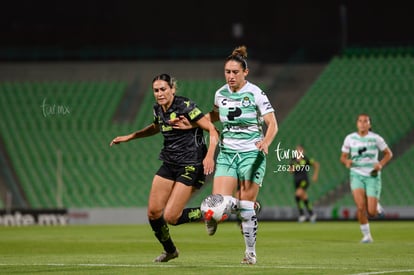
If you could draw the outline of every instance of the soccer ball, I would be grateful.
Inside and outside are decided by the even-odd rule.
[[[219,222],[226,220],[230,216],[231,212],[231,202],[229,199],[225,199],[223,195],[219,194],[211,194],[208,196],[202,201],[201,206],[201,211],[203,216],[205,220],[209,220],[213,219]]]

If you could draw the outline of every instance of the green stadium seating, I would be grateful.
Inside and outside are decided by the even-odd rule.
[[[154,173],[159,166],[158,154],[162,145],[161,135],[126,144],[109,147],[110,140],[117,135],[124,135],[143,127],[152,122],[152,107],[154,103],[153,92],[146,93],[133,123],[116,123],[111,120],[120,102],[127,84],[121,82],[5,82],[0,84],[2,114],[1,133],[22,187],[26,194],[31,208],[53,208],[59,206],[57,176],[58,151],[62,156],[62,172],[63,190],[61,199],[64,207],[143,207],[147,205],[147,198]],[[186,96],[186,90],[191,89],[191,94],[207,108],[211,108],[215,84],[208,84],[212,81],[187,82],[183,81],[180,91]],[[205,98],[210,93],[208,102]]]
[[[373,120],[373,129],[384,137],[391,147],[397,144],[408,133],[414,128],[414,114],[411,109],[414,104],[414,64],[412,56],[408,55],[386,56],[369,56],[364,51],[364,55],[358,56],[353,55],[334,58],[296,106],[279,126],[279,132],[269,154],[268,169],[263,187],[259,198],[264,205],[287,206],[294,206],[294,192],[292,176],[286,172],[273,172],[278,165],[287,165],[287,161],[277,161],[274,150],[278,143],[285,149],[294,149],[296,144],[300,143],[304,145],[309,156],[315,157],[321,164],[320,180],[308,190],[312,201],[316,201],[320,198],[334,191],[336,187],[348,180],[348,171],[340,164],[339,159],[343,140],[346,134],[356,130],[355,125],[356,115],[362,112],[370,114]],[[398,197],[383,199],[390,203],[399,204],[410,203],[412,200],[402,200]],[[393,182],[397,181],[400,186],[407,182],[405,177],[395,173],[393,177]],[[412,169],[407,169],[406,177],[410,178],[414,176]],[[411,188],[409,194],[414,195]],[[402,166],[410,165],[403,162]],[[390,180],[384,176],[384,181]]]
[[[159,166],[158,154],[162,146],[162,135],[112,147],[108,144],[115,136],[127,134],[139,129],[152,122],[153,93],[149,90],[143,98],[135,118],[130,122],[114,122],[113,118],[125,92],[128,83],[115,81],[76,81],[72,82],[0,82],[1,110],[0,130],[7,151],[30,206],[34,208],[54,208],[59,206],[57,170],[58,152],[62,153],[62,180],[63,184],[62,201],[64,207],[146,207],[148,195],[154,173]],[[289,114],[279,125],[279,133],[269,150],[267,171],[262,189],[258,198],[264,206],[294,206],[294,191],[292,175],[283,170],[288,163],[288,159],[278,160],[275,151],[278,145],[282,150],[293,150],[298,143],[303,144],[308,155],[316,158],[321,164],[320,180],[309,188],[310,201],[316,201],[334,191],[336,187],[348,180],[348,171],[339,162],[340,150],[345,135],[355,130],[355,120],[358,113],[365,112],[372,116],[374,131],[381,134],[392,148],[414,129],[414,114],[411,109],[414,104],[414,65],[412,51],[403,52],[395,50],[385,51],[376,50],[374,55],[365,50],[352,50],[334,58]],[[414,190],[408,179],[414,178],[414,170],[410,168],[414,154],[412,148],[389,164],[383,174],[383,195],[381,199],[384,205],[398,205],[413,204]],[[203,112],[211,111],[215,92],[225,82],[214,80],[183,80],[179,82],[178,94],[189,97],[195,101]],[[212,178],[209,177],[204,188],[188,203],[196,206],[211,190]],[[352,198],[348,193],[341,200],[332,203],[338,205],[353,205]]]

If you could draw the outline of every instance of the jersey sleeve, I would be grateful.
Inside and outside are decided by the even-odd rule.
[[[153,105],[153,123],[157,125],[159,124],[159,122],[157,112],[157,105]]]
[[[261,116],[262,116],[268,113],[274,112],[274,109],[267,96],[264,91],[260,91],[257,95],[255,99],[258,109],[260,112]]]
[[[219,113],[219,91],[218,89],[215,93],[214,100],[213,111]]]
[[[349,153],[350,151],[350,136],[348,135],[344,140],[341,150],[344,153]]]
[[[384,151],[387,147],[388,149],[388,146],[384,139],[380,136],[378,134],[376,144],[378,148],[382,151]]]
[[[307,162],[308,162],[309,165],[313,166],[315,163],[315,159],[313,158],[309,158]]]
[[[204,114],[199,108],[196,103],[191,100],[189,100],[184,102],[185,105],[186,103],[185,113],[185,117],[186,115],[188,119],[193,122],[197,121],[203,117],[204,115]]]

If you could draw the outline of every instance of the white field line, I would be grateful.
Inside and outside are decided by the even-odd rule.
[[[177,265],[161,263],[147,264],[92,264],[94,263],[84,264],[81,263],[77,264],[53,263],[37,264],[1,263],[0,262],[0,266],[57,266],[66,267],[71,266],[76,267],[115,267],[138,268],[143,268],[141,267],[150,268],[177,268],[184,267],[181,265]],[[249,267],[253,268],[263,269],[294,269],[307,270],[305,269],[313,270],[317,270],[332,269],[332,267],[310,266],[291,266],[269,265],[255,265]],[[414,272],[414,269],[405,269],[401,270],[395,269],[397,270],[389,270],[370,272],[347,274],[350,275],[373,275],[384,274],[403,273],[407,273]],[[216,265],[213,267],[222,268],[240,268],[240,265]],[[344,267],[336,268],[338,269],[346,270],[350,268]],[[211,265],[205,265],[205,267],[211,267]],[[200,267],[203,267],[203,265],[196,265]]]

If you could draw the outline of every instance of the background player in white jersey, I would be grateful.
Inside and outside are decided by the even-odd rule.
[[[350,183],[353,196],[357,209],[357,217],[360,224],[360,228],[363,235],[361,243],[369,243],[373,242],[369,225],[368,216],[373,217],[379,214],[383,210],[379,203],[382,185],[381,180],[381,171],[386,164],[392,159],[392,153],[387,144],[381,136],[371,131],[371,120],[368,114],[359,114],[357,118],[357,131],[346,136],[342,148],[342,152],[340,160],[347,168],[350,168]],[[378,161],[379,150],[384,153],[382,159]]]
[[[242,220],[242,229],[246,247],[242,264],[256,264],[256,237],[258,222],[254,207],[265,172],[267,150],[277,134],[278,129],[276,117],[272,106],[264,92],[257,86],[246,80],[249,70],[247,63],[247,50],[245,46],[239,46],[225,59],[224,72],[226,84],[217,90],[215,94],[214,109],[209,113],[211,122],[221,121],[222,126],[220,151],[216,160],[216,168],[212,193],[227,196],[231,199]],[[208,234],[212,235],[216,232],[217,224],[214,220],[206,221]],[[232,197],[237,189],[238,198]],[[267,128],[264,134],[263,121]]]

